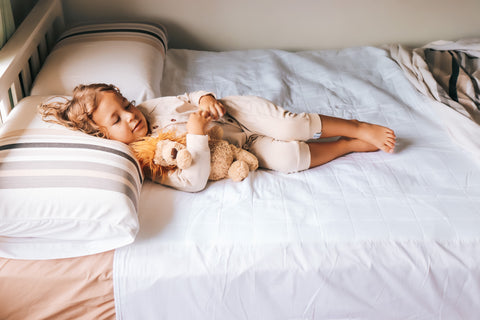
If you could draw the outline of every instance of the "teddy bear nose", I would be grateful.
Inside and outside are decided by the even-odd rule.
[[[178,150],[174,148],[171,150],[171,155],[172,159],[176,159],[178,152]]]

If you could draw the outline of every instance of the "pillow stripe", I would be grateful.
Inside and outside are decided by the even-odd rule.
[[[94,162],[82,161],[10,161],[1,163],[1,170],[0,175],[11,175],[7,172],[12,171],[20,170],[28,172],[24,175],[31,174],[35,174],[34,171],[45,170],[60,170],[65,171],[65,169],[86,172],[95,171],[115,175],[125,179],[136,189],[139,189],[135,179],[129,172],[121,168]]]
[[[126,28],[119,28],[115,29],[92,30],[90,30],[82,31],[62,36],[59,40],[59,42],[66,39],[71,38],[75,36],[85,35],[92,34],[109,33],[128,32],[132,33],[133,32],[145,34],[151,36],[155,38],[161,42],[163,46],[165,51],[167,47],[166,39],[162,36],[155,32],[153,32],[146,30]]]
[[[135,167],[137,171],[138,177],[141,183],[143,183],[143,177],[138,163],[135,158],[128,154],[122,151],[108,147],[90,144],[76,143],[45,142],[25,142],[21,143],[16,143],[0,146],[0,151],[12,149],[33,148],[48,148],[85,149],[95,150],[99,151],[112,153],[122,157],[126,159],[132,163]]]
[[[0,189],[23,189],[46,188],[87,188],[100,189],[117,192],[128,196],[137,210],[138,208],[138,200],[134,191],[127,185],[123,183],[109,179],[87,176],[73,176],[61,175],[59,176],[14,176],[0,177]]]
[[[75,161],[9,161],[1,163],[0,180],[0,189],[19,188],[26,188],[24,189],[47,187],[59,187],[57,183],[50,185],[46,183],[42,185],[37,183],[35,184],[33,179],[42,179],[42,181],[47,181],[46,177],[56,177],[65,179],[65,183],[60,186],[65,187],[81,187],[107,189],[111,191],[116,191],[122,194],[126,193],[137,210],[138,196],[141,186],[129,172],[121,168],[105,164],[83,161],[85,162]],[[109,181],[117,187],[114,188],[105,188],[105,183],[97,183],[101,177],[105,181]],[[71,179],[72,176],[81,177],[86,180],[81,183]],[[31,180],[19,179],[22,177],[25,177]],[[116,184],[124,184],[123,188]]]
[[[146,34],[155,38],[161,42],[166,50],[167,48],[168,36],[166,28],[161,24],[153,23],[118,22],[120,23],[105,23],[82,25],[70,29],[64,32],[57,41],[58,42],[62,41],[62,40],[80,35],[106,33],[120,33],[125,32]]]

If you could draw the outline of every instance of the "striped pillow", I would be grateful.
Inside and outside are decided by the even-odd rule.
[[[31,95],[71,95],[75,86],[80,84],[97,83],[110,83],[116,85],[127,99],[139,102],[160,96],[160,86],[167,46],[167,38],[166,31],[160,26],[143,23],[106,23],[81,26],[70,29],[63,34],[45,61],[33,84]]]
[[[36,259],[64,258],[91,254],[113,249],[132,242],[138,230],[137,208],[143,178],[139,165],[127,146],[120,142],[92,137],[82,133],[70,130],[60,125],[43,122],[36,108],[47,97],[33,96],[23,99],[13,110],[5,124],[0,129],[0,256],[9,258]]]

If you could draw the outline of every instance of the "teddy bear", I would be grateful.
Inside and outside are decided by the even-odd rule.
[[[172,131],[161,132],[156,136],[148,136],[139,141],[129,144],[139,162],[145,175],[155,178],[167,174],[172,170],[189,168],[192,162],[192,158],[190,153],[186,148],[186,139],[185,135],[178,136]],[[258,167],[258,160],[254,155],[247,151],[237,147],[223,139],[223,129],[218,126],[214,126],[208,132],[211,157],[211,169],[209,179],[213,181],[222,179],[227,177],[235,181],[240,181],[247,177],[250,171],[255,171]]]
[[[161,140],[157,142],[155,153],[153,160],[155,164],[166,167],[171,166],[175,166],[181,169],[185,169],[191,166],[192,161],[192,157],[190,153],[186,148],[186,146],[178,142],[166,139],[168,140]]]
[[[223,129],[219,126],[214,126],[208,131],[209,141],[209,146],[211,154],[211,169],[209,179],[213,181],[222,179],[227,177],[235,181],[241,181],[248,176],[249,172],[258,169],[258,160],[255,155],[222,139],[223,137]]]
[[[186,135],[178,136],[172,131],[168,131],[166,132],[161,132],[155,136],[147,136],[138,141],[129,144],[130,149],[132,150],[140,165],[145,176],[149,177],[153,180],[158,177],[164,176],[169,172],[178,168],[176,159],[180,150],[182,145],[184,147],[186,143]],[[157,145],[161,149],[157,151]],[[190,157],[191,157],[190,153],[185,149]],[[170,156],[166,156],[168,152],[170,152]],[[166,146],[168,145],[172,146],[169,148]],[[182,155],[183,152],[179,153]],[[161,159],[163,157],[166,159]]]

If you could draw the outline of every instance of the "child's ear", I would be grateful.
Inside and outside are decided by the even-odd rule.
[[[99,132],[98,136],[104,138],[109,139],[109,136],[108,131],[105,127],[101,126],[100,128],[99,126]]]

